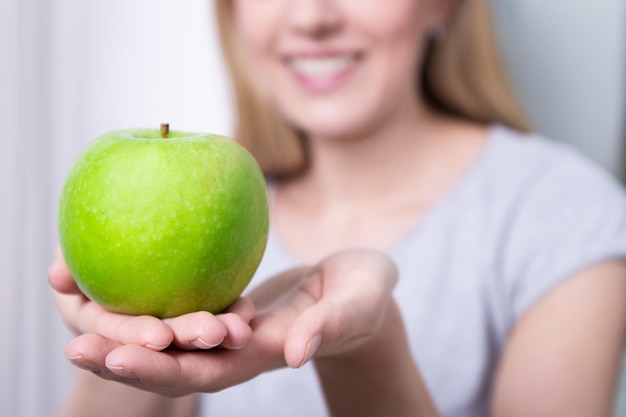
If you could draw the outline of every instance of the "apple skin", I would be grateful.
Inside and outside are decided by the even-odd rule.
[[[69,173],[59,202],[58,227],[60,244],[65,260],[79,287],[87,297],[112,311],[135,315],[150,315],[162,318],[198,311],[220,312],[237,299],[246,287],[260,263],[267,241],[269,220],[267,187],[262,173],[253,157],[233,140],[215,135],[186,133],[173,131],[168,139],[162,139],[158,130],[130,129],[108,133],[91,142],[80,155]]]

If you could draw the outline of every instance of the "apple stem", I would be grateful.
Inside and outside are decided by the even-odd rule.
[[[169,124],[167,123],[162,123],[160,128],[161,136],[162,139],[166,139],[169,138]]]

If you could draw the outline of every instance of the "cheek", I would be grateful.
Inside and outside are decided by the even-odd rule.
[[[278,26],[280,16],[279,1],[273,1],[267,2],[255,0],[239,0],[234,2],[234,15],[237,32],[246,54],[250,54],[256,58],[262,55],[262,53],[267,51],[273,39],[276,35],[275,30]],[[226,1],[224,0],[215,0],[218,1]]]
[[[368,1],[358,0],[346,0],[344,3],[345,14],[350,16],[354,25],[360,26],[362,30],[368,31],[372,35],[380,38],[387,37],[403,36],[410,32],[415,33],[418,28],[424,26],[429,19],[429,10],[421,4],[424,2],[417,0],[372,0]]]
[[[251,83],[258,94],[265,97],[270,97],[272,81],[277,72],[276,46],[279,35],[280,22],[285,9],[284,2],[289,0],[273,0],[269,1],[249,0],[236,0],[234,9],[235,25],[241,48],[243,65],[247,78]]]
[[[384,85],[386,92],[385,96],[393,96],[410,91],[412,95],[415,90],[416,75],[422,59],[424,41],[427,30],[427,17],[419,6],[419,0],[393,0],[385,7],[374,7],[373,4],[383,4],[381,1],[362,2],[362,7],[354,10],[354,19],[355,25],[359,25],[361,32],[366,33],[372,44],[370,60],[374,72],[373,79]],[[412,88],[407,89],[409,84]]]
[[[423,1],[417,0],[373,0],[369,1],[355,0],[346,0],[350,7],[350,12],[354,26],[374,42],[377,50],[382,50],[394,55],[395,59],[414,60],[422,42],[425,39],[430,18],[430,10],[423,5]]]

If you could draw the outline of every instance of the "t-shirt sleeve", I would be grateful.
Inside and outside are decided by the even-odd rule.
[[[603,261],[626,258],[626,193],[624,187],[602,170],[576,154],[550,167],[520,199],[516,214],[511,221],[508,233],[509,238],[504,251],[503,271],[508,308],[514,320],[518,319],[532,304],[558,284],[586,268]]]

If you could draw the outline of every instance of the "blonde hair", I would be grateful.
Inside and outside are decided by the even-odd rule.
[[[511,88],[499,57],[488,6],[486,0],[460,0],[443,36],[437,36],[431,39],[419,77],[421,81],[424,94],[430,103],[442,111],[484,123],[500,123],[521,131],[530,131],[530,126]],[[237,38],[231,1],[215,0],[222,51],[232,79],[236,106],[235,138],[255,156],[266,177],[276,179],[286,179],[298,174],[307,168],[306,142],[301,134],[287,124],[274,107],[257,92],[247,71],[247,65]]]

